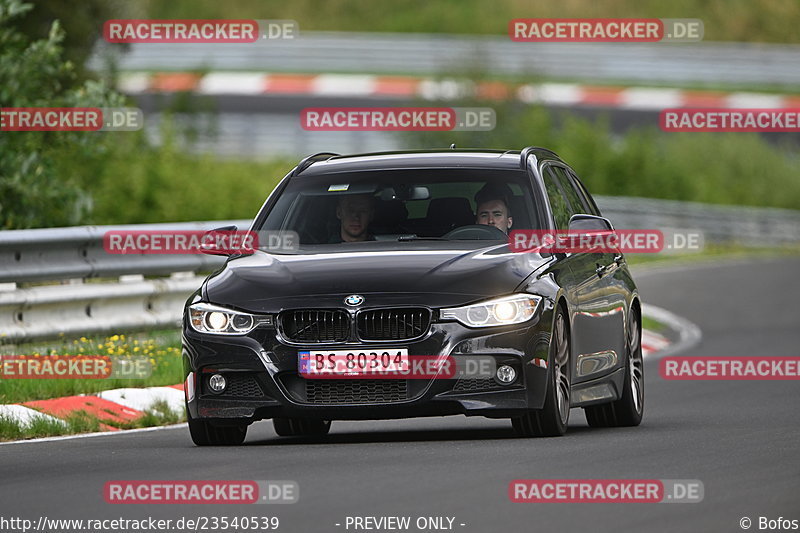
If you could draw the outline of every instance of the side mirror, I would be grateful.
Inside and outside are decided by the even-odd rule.
[[[568,231],[585,232],[589,233],[594,232],[605,232],[614,231],[613,227],[610,221],[604,217],[582,214],[575,214],[569,219]]]
[[[200,248],[201,252],[209,255],[228,256],[240,253],[252,253],[253,249],[244,242],[244,237],[247,232],[237,232],[237,226],[232,225],[213,229],[204,233],[201,241]]]
[[[567,235],[563,235],[561,241],[565,240],[578,247],[574,251],[584,252],[588,252],[593,250],[602,249],[603,246],[595,243],[583,244],[583,237],[599,237],[603,238],[615,236],[615,232],[611,222],[605,218],[591,215],[577,214],[571,217],[569,222]]]

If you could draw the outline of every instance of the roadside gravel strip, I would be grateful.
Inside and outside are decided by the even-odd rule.
[[[16,421],[22,425],[27,425],[37,418],[44,418],[56,422],[81,410],[100,419],[103,432],[33,439],[16,442],[35,442],[92,436],[135,431],[151,431],[155,428],[133,429],[121,429],[102,423],[103,420],[118,423],[133,422],[158,403],[166,403],[173,412],[183,412],[184,406],[183,384],[179,384],[169,387],[128,388],[107,390],[100,393],[26,402],[22,404],[0,405],[0,416]],[[650,305],[644,305],[644,315],[664,325],[666,330],[662,333],[644,329],[642,336],[643,355],[650,359],[660,357],[686,349],[700,341],[700,330],[688,321],[664,309]],[[14,442],[0,443],[9,444]]]

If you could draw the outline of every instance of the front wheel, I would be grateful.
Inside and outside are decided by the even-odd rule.
[[[626,341],[626,364],[622,395],[619,399],[613,402],[584,408],[587,421],[590,427],[625,427],[638,426],[641,422],[643,416],[644,402],[644,368],[641,345],[641,323],[638,311],[632,309],[629,314],[630,316]]]
[[[248,425],[224,426],[214,426],[211,422],[195,419],[193,419],[187,405],[187,420],[191,438],[195,445],[200,446],[231,446],[240,445],[244,442],[247,432]]]
[[[549,360],[549,371],[544,405],[542,409],[530,411],[524,415],[511,419],[514,430],[520,437],[540,437],[559,436],[564,435],[567,429],[570,410],[570,335],[565,313],[559,305],[555,318]]]

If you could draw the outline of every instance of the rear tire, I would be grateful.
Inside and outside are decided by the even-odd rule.
[[[331,426],[331,420],[296,418],[273,418],[273,425],[276,433],[280,436],[297,436],[320,437],[324,436],[328,434]]]
[[[644,368],[641,347],[641,321],[637,310],[631,308],[629,324],[626,340],[625,376],[623,384],[623,392],[619,399],[611,403],[583,408],[589,427],[601,428],[606,427],[631,427],[640,425],[643,416],[644,404]]]
[[[565,314],[559,305],[556,313],[550,349],[548,378],[544,405],[542,409],[532,410],[524,415],[510,419],[516,434],[522,437],[554,437],[564,435],[567,429],[570,409],[570,333]]]
[[[200,446],[232,446],[241,445],[244,441],[247,433],[248,425],[224,426],[215,426],[211,423],[206,421],[194,419],[191,415],[187,406],[187,420],[191,438],[195,445]]]

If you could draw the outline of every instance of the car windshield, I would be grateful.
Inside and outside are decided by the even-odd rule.
[[[343,245],[355,242],[384,241],[395,242],[400,250],[405,242],[421,240],[482,240],[503,241],[511,229],[537,229],[541,218],[535,211],[532,193],[526,172],[519,170],[461,169],[404,169],[398,170],[365,171],[294,177],[257,230],[293,231],[298,234],[301,247]]]

